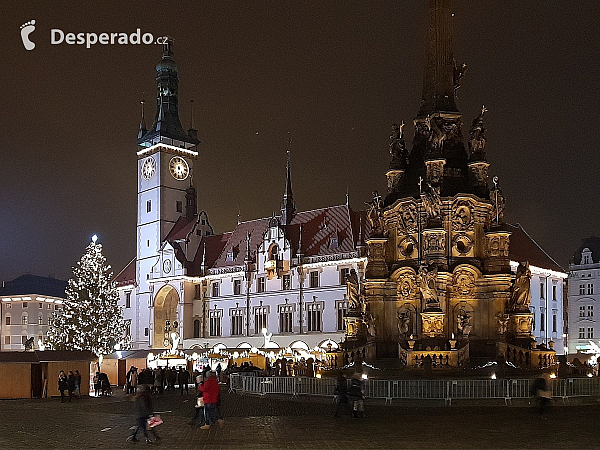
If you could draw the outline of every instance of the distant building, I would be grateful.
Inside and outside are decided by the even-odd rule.
[[[38,350],[38,340],[44,341],[48,328],[48,321],[54,311],[61,311],[67,285],[66,281],[26,274],[4,284],[0,288],[0,314],[1,318],[0,333],[0,351],[11,351],[24,350],[24,344],[28,338],[34,338],[34,348]]]
[[[600,237],[590,237],[582,240],[581,244],[573,256],[569,266],[568,293],[569,354],[584,353],[591,348],[589,341],[598,341],[600,337],[600,327],[597,319],[600,313],[599,309],[600,291],[598,284],[600,277]]]

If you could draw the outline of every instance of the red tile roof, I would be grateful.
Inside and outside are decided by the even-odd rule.
[[[192,230],[197,220],[197,215],[192,220],[188,220],[186,216],[180,216],[173,226],[163,241],[172,242],[176,240],[185,239]]]
[[[512,261],[520,262],[527,261],[532,265],[545,269],[565,273],[566,271],[550,256],[539,246],[523,228],[520,224],[507,224],[507,230],[512,233],[510,237],[509,256]]]
[[[135,284],[136,278],[136,257],[116,276],[115,280],[117,284],[117,287],[127,286]]]

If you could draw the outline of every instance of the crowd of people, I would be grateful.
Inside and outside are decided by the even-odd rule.
[[[81,383],[82,377],[78,370],[73,371],[69,371],[68,377],[65,372],[61,370],[59,373],[58,382],[58,389],[60,393],[61,397],[61,403],[64,403],[66,398],[65,393],[66,391],[68,394],[68,402],[71,402],[74,396],[79,397],[81,394]]]

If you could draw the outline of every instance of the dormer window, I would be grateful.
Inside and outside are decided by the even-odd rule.
[[[233,262],[234,257],[233,256],[233,250],[227,252],[226,257],[226,262]]]
[[[589,248],[584,248],[582,252],[582,257],[581,264],[592,264],[592,254]]]
[[[338,239],[337,235],[330,238],[329,248],[333,249],[338,248]]]
[[[268,258],[270,261],[279,259],[278,258],[278,246],[276,245],[272,245],[269,249],[269,258]]]

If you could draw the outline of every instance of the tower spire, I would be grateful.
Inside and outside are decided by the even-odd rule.
[[[149,131],[138,139],[138,144],[143,144],[147,142],[172,141],[179,141],[178,143],[174,142],[170,142],[171,144],[195,146],[199,143],[198,139],[184,131],[178,113],[178,89],[179,85],[178,72],[178,68],[173,58],[173,42],[172,38],[168,37],[163,45],[161,61],[156,67],[157,99],[157,108],[154,122]]]
[[[426,60],[423,81],[422,101],[418,117],[425,117],[433,113],[442,111],[447,112],[458,112],[455,100],[455,88],[462,73],[455,66],[452,43],[452,23],[451,0],[429,0],[428,15],[428,24],[426,42]]]
[[[292,220],[293,216],[295,212],[295,203],[293,197],[292,187],[291,183],[290,148],[292,140],[289,136],[289,131],[287,143],[288,143],[287,155],[286,178],[286,185],[283,198],[281,209],[282,214],[281,225],[288,225]]]
[[[143,98],[140,102],[141,106],[141,120],[138,135],[138,139],[139,139],[146,134],[147,130],[145,122],[144,108],[145,104],[145,100]]]

